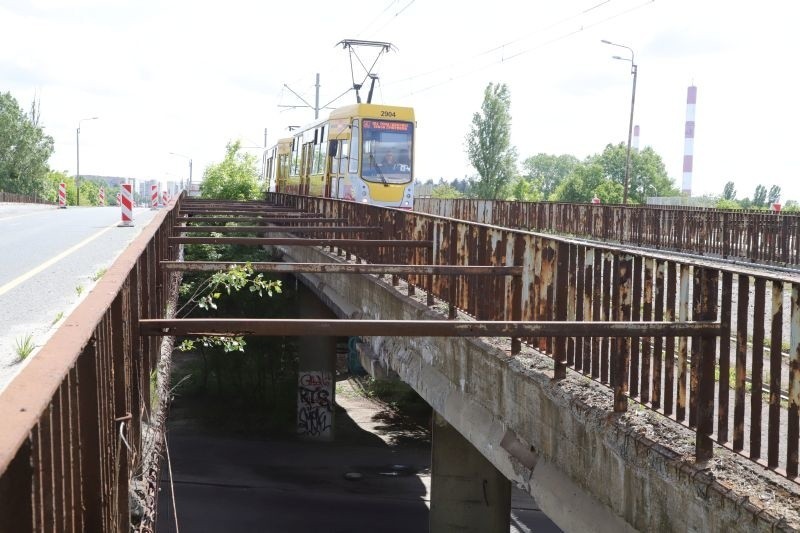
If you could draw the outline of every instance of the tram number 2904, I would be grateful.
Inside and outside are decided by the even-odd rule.
[[[392,111],[381,110],[380,115],[382,117],[396,117],[396,112]]]

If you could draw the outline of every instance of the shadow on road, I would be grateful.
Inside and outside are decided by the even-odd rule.
[[[251,439],[223,434],[186,418],[192,399],[179,400],[172,406],[168,434],[176,512],[172,507],[168,465],[163,465],[157,529],[162,532],[176,531],[176,520],[181,531],[270,532],[304,532],[316,530],[328,532],[393,532],[428,531],[427,489],[425,480],[429,479],[430,449],[427,439],[402,438],[399,444],[387,443],[401,432],[392,416],[376,403],[360,396],[352,389],[339,391],[335,422],[336,435],[334,442],[315,442],[302,440],[290,434]],[[364,423],[376,426],[375,433],[363,428]]]

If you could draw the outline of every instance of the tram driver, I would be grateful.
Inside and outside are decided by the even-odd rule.
[[[399,163],[395,157],[394,151],[390,148],[384,155],[380,165],[382,170],[387,171],[387,170],[403,172],[410,172],[410,166],[406,164]]]

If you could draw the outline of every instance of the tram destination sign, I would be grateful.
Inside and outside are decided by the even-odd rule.
[[[406,122],[379,120],[363,120],[363,126],[365,129],[380,130],[385,131],[408,132],[411,128],[411,123]]]

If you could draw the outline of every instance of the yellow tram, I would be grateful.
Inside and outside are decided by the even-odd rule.
[[[382,206],[411,209],[413,205],[414,133],[416,125],[412,108],[359,103],[336,109],[328,117],[292,132],[292,136],[281,139],[267,151],[266,170],[269,188],[275,192],[336,198]]]

